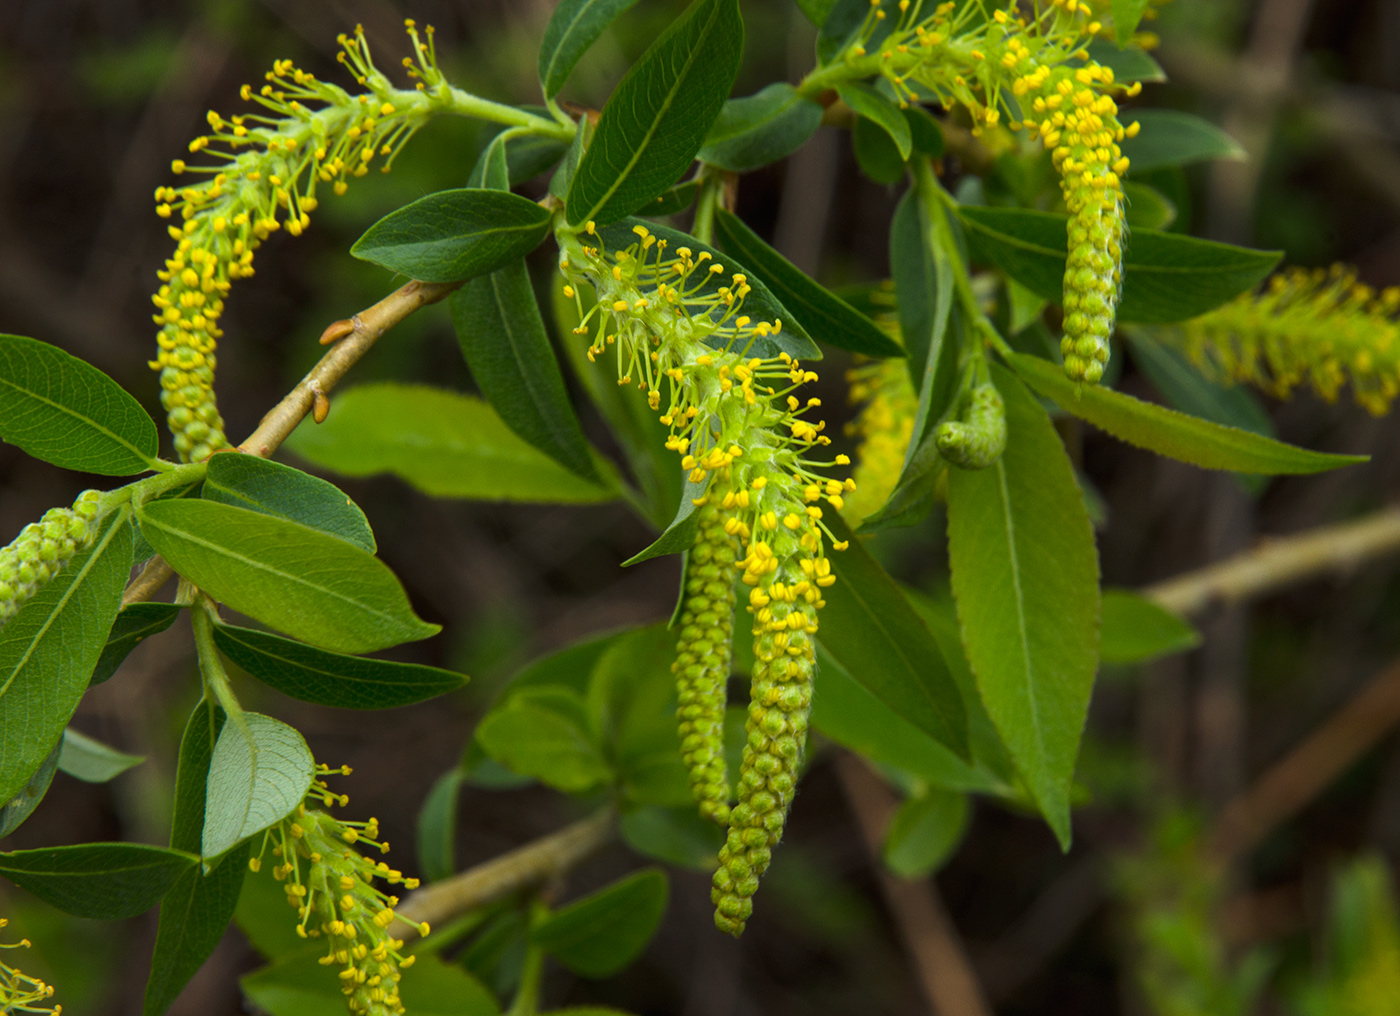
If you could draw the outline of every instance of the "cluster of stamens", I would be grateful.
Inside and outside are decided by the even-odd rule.
[[[391,1016],[405,1012],[398,988],[401,972],[412,966],[415,957],[403,955],[404,942],[388,932],[397,919],[394,909],[400,900],[375,886],[376,879],[411,890],[419,884],[383,862],[373,862],[354,848],[362,843],[387,854],[390,844],[380,841],[377,819],[357,823],[336,818],[317,807],[348,804],[348,798],[330,791],[323,780],[317,779],[298,809],[267,832],[263,846],[278,861],[271,874],[284,885],[289,905],[298,914],[297,935],[307,939],[326,938],[328,951],[318,962],[337,968],[349,1012],[371,1016]],[[318,765],[317,775],[349,774],[349,766],[335,770]],[[261,870],[261,854],[248,862],[253,871]],[[417,926],[421,936],[430,931],[426,923]]]
[[[5,963],[0,961],[0,1013],[38,1013],[59,1016],[62,1012],[62,1005],[49,1005],[46,1001],[54,996],[54,987]],[[14,943],[0,943],[0,950],[31,948],[31,943],[27,938]],[[0,918],[0,929],[8,925],[8,919]]]

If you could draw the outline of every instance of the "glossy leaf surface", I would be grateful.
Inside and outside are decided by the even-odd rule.
[[[559,0],[542,36],[538,62],[538,75],[545,97],[552,98],[559,93],[582,56],[617,17],[635,5],[638,0]]]
[[[190,853],[134,843],[87,843],[78,845],[16,851],[0,854],[0,875],[47,903],[74,916],[103,920],[131,918],[152,908],[171,888],[182,873],[198,865],[198,857]]]
[[[111,678],[131,651],[145,639],[168,629],[179,616],[183,608],[174,604],[152,602],[131,604],[121,609],[117,615],[91,675],[90,684],[100,684]]]
[[[202,498],[299,523],[340,538],[372,554],[378,549],[370,526],[362,510],[342,491],[329,482],[289,466],[251,455],[221,454],[211,458],[201,493]]]

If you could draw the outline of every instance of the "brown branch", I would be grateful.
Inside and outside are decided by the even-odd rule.
[[[889,909],[896,922],[915,967],[921,989],[935,1016],[991,1016],[992,1010],[985,997],[954,926],[931,879],[901,879],[886,871],[881,861],[882,841],[897,804],[890,788],[856,756],[843,750],[835,758],[836,771],[849,805],[859,825]]]
[[[461,286],[461,282],[440,284],[411,281],[372,306],[350,318],[332,323],[323,332],[321,344],[335,343],[332,347],[300,382],[263,419],[257,428],[239,447],[239,451],[265,458],[273,454],[305,417],[314,412],[317,423],[324,419],[329,406],[328,394],[350,369],[384,333],[424,306],[440,301]],[[174,573],[158,555],[149,561],[124,594],[123,605],[150,599]]]
[[[1400,508],[1390,508],[1354,521],[1320,527],[1293,536],[1269,540],[1249,550],[1206,567],[1143,589],[1143,594],[1165,608],[1183,614],[1193,614],[1219,603],[1237,602],[1275,590],[1283,586],[1329,572],[1345,571],[1374,557],[1400,550]]]
[[[1367,684],[1341,708],[1272,767],[1246,791],[1225,806],[1210,836],[1210,852],[1223,865],[1251,851],[1274,829],[1300,811],[1386,735],[1400,720],[1400,662],[1394,663]]]
[[[406,937],[419,922],[440,925],[458,916],[529,887],[545,883],[563,874],[612,840],[616,831],[615,812],[606,808],[553,834],[414,892],[395,910],[401,919],[389,928],[395,937]]]

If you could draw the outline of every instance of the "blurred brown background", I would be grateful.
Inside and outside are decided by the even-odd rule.
[[[238,111],[237,89],[282,56],[336,82],[335,36],[362,21],[384,68],[408,51],[399,25],[406,14],[433,25],[453,82],[496,100],[538,102],[533,66],[550,0],[9,0],[0,7],[0,329],[51,341],[107,370],[157,413],[149,296],[169,242],[150,196],[212,109]],[[937,880],[989,996],[1007,1016],[1141,1012],[1126,979],[1121,917],[1101,887],[1101,859],[1137,840],[1144,806],[1170,792],[1217,809],[1400,650],[1400,583],[1387,560],[1211,616],[1204,649],[1139,671],[1106,673],[1099,686],[1081,776],[1095,800],[1078,814],[1076,847],[1063,857],[1038,821],[979,805],[968,841]],[[351,813],[379,815],[401,864],[411,868],[415,812],[434,778],[454,763],[485,703],[518,663],[586,634],[670,613],[679,569],[674,559],[617,567],[652,537],[623,507],[568,509],[433,502],[391,478],[342,484],[370,515],[384,556],[443,635],[400,656],[463,669],[474,684],[450,700],[371,716],[293,703],[248,680],[238,685],[245,704],[298,725],[320,760],[353,764]],[[1252,162],[1191,168],[1188,222],[1196,234],[1284,249],[1293,264],[1351,261],[1373,285],[1400,284],[1400,4],[1392,0],[1173,0],[1156,26],[1172,84],[1149,86],[1140,102],[1193,110],[1227,127],[1252,152]],[[680,873],[664,930],[636,966],[602,985],[549,975],[550,1004],[607,1002],[647,1016],[771,1016],[928,1011],[827,754],[817,753],[748,934],[736,944],[712,931],[706,878]],[[1394,499],[1400,446],[1393,420],[1303,396],[1270,408],[1281,437],[1314,448],[1372,454],[1369,466],[1271,483],[1255,498],[1236,480],[1164,461],[1070,425],[1064,431],[1106,508],[1100,546],[1106,583],[1138,587],[1276,535],[1355,515]],[[408,199],[463,182],[487,133],[474,123],[438,122],[413,141],[389,178],[373,174],[321,208],[308,236],[278,236],[260,252],[256,278],[236,285],[223,326],[218,391],[231,437],[240,438],[317,357],[320,329],[387,294],[395,280],[345,253],[365,226]],[[118,677],[87,697],[76,727],[150,761],[105,787],[58,777],[46,801],[7,849],[111,838],[165,841],[176,741],[199,689],[189,642],[179,627],[134,653]],[[1267,844],[1241,878],[1247,914],[1241,940],[1269,938],[1306,963],[1328,864],[1368,844],[1400,858],[1400,744],[1392,738]],[[832,285],[887,276],[887,222],[900,192],[859,178],[844,133],[826,128],[789,163],[744,178],[738,210],[796,262]],[[37,950],[25,965],[57,982],[67,1013],[122,1014],[138,1012],[156,915],[117,927],[24,910]],[[465,867],[553,829],[572,817],[568,803],[542,790],[494,792],[467,788],[460,807],[459,862]],[[350,379],[405,378],[471,390],[444,308],[430,308],[392,332]],[[809,70],[814,33],[789,0],[743,0],[749,39],[736,95]],[[564,95],[594,107],[682,3],[643,0],[590,52]],[[96,481],[50,468],[0,446],[0,540]],[[235,979],[258,959],[233,931],[172,1012],[212,1016],[243,1011]],[[878,541],[903,578],[926,585],[942,576],[941,517]],[[638,863],[620,848],[587,865],[569,883],[577,893]],[[843,358],[829,355],[819,385],[835,426],[844,409]],[[1150,396],[1150,387],[1129,368],[1121,385]],[[601,421],[585,413],[589,434],[608,447]],[[2,890],[0,912],[24,905],[16,891]]]

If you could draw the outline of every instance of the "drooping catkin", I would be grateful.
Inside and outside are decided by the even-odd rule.
[[[966,469],[982,469],[992,465],[1000,458],[1006,447],[1007,433],[1004,403],[997,389],[989,382],[973,388],[966,411],[960,419],[947,421],[940,425],[935,433],[935,441],[942,456],[954,465]]]
[[[713,503],[700,508],[699,534],[690,552],[675,664],[671,667],[676,676],[678,696],[678,727],[682,758],[688,773],[690,785],[702,815],[723,825],[729,818],[729,788],[724,749],[724,721],[727,683],[731,668],[733,623],[735,604],[733,567],[739,548],[738,536],[725,530],[725,516]]]
[[[897,486],[912,435],[918,407],[918,395],[913,388],[905,361],[891,358],[853,368],[847,373],[851,403],[864,403],[856,420],[847,426],[847,433],[859,438],[853,477],[857,488],[845,500],[842,515],[854,526],[880,508]]]
[[[7,546],[0,550],[0,628],[9,621],[25,603],[62,571],[75,555],[89,546],[96,534],[94,522],[101,493],[90,489],[80,495],[71,508],[54,508],[45,513],[40,522],[30,524]]]

